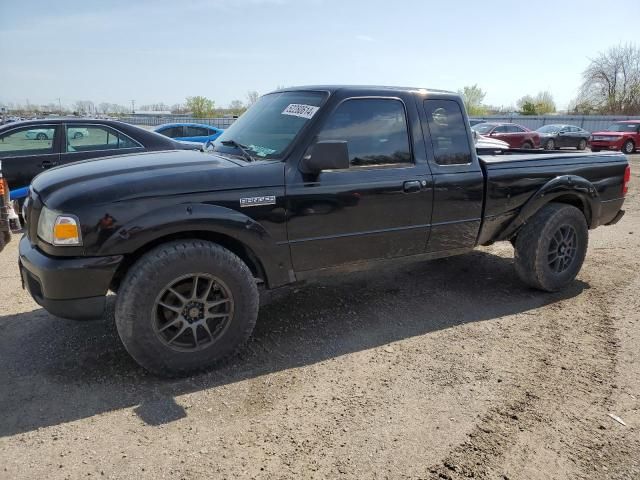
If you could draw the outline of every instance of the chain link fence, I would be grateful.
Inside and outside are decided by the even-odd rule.
[[[552,115],[538,116],[516,115],[494,115],[492,116],[474,116],[473,119],[484,120],[488,122],[515,123],[534,130],[544,125],[551,124],[566,124],[580,127],[590,132],[604,130],[614,121],[640,119],[640,117],[622,116],[578,115]]]
[[[555,115],[535,116],[517,115],[475,116],[471,118],[493,122],[516,123],[534,130],[546,124],[565,124],[578,126],[588,131],[597,131],[605,129],[610,124],[615,121],[639,119],[639,117],[622,116],[576,115]],[[167,123],[194,123],[210,125],[219,128],[227,128],[238,118],[232,117],[204,118],[187,117],[180,115],[131,115],[120,119],[127,123],[143,126],[155,126]]]
[[[238,118],[232,117],[206,118],[199,118],[187,117],[180,115],[131,115],[119,119],[121,121],[135,125],[144,126],[156,126],[168,123],[194,123],[208,125],[218,128],[227,128]]]

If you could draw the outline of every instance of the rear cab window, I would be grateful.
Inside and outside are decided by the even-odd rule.
[[[424,101],[424,108],[427,120],[430,138],[434,153],[434,160],[439,165],[467,165],[472,163],[472,157],[468,135],[463,114],[459,104],[452,100],[445,100],[429,99]]]

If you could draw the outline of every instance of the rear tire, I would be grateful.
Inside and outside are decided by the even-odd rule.
[[[577,150],[585,150],[587,145],[587,141],[585,139],[581,139],[578,144],[577,146]]]
[[[255,279],[246,264],[230,251],[210,242],[198,240],[182,240],[163,244],[145,254],[131,267],[120,286],[115,309],[116,326],[120,337],[127,351],[142,367],[159,376],[179,376],[210,368],[236,351],[249,337],[254,328],[258,312],[259,298]]]
[[[531,287],[550,292],[561,290],[573,281],[581,269],[586,254],[588,243],[588,226],[583,213],[574,206],[558,203],[551,203],[546,205],[528,221],[518,234],[515,243],[515,270],[522,281]]]
[[[521,149],[532,149],[533,147],[532,143],[528,141],[525,141],[522,145]]]
[[[41,141],[43,140],[47,140],[48,138],[46,134],[44,133],[39,133],[36,135],[36,139]]]

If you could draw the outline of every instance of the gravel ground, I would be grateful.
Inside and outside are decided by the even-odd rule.
[[[335,478],[640,479],[640,255],[640,198],[637,194],[640,155],[633,156],[633,187],[626,204],[627,214],[618,225],[592,231],[588,256],[578,280],[563,293],[547,294],[524,288],[513,273],[511,245],[496,245],[459,257],[365,273],[352,274],[300,287],[262,309],[254,335],[239,358],[221,370],[174,382],[147,376],[128,356],[119,343],[112,319],[79,323],[50,317],[20,289],[16,240],[0,255],[0,447],[0,479],[61,478]],[[619,415],[626,427],[608,416]]]

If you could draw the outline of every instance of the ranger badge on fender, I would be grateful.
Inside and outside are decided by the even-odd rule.
[[[276,204],[276,196],[260,196],[258,197],[240,198],[240,207],[248,207],[262,205],[271,205]]]

